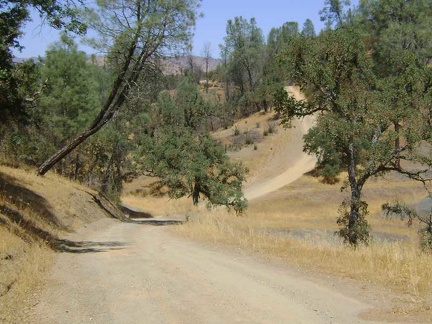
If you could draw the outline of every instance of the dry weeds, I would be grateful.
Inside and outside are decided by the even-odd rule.
[[[28,318],[30,309],[33,306],[36,294],[41,286],[44,275],[46,271],[52,264],[54,257],[54,253],[43,244],[33,241],[25,241],[0,225],[0,322],[5,323],[26,323]],[[19,228],[12,228],[12,231],[20,231]]]
[[[335,237],[321,231],[304,231],[300,238],[285,228],[278,233],[275,229],[263,228],[258,220],[248,218],[236,218],[231,215],[203,215],[182,226],[177,228],[178,233],[189,238],[204,242],[238,246],[245,249],[271,256],[281,257],[294,264],[324,272],[380,284],[399,291],[417,296],[423,296],[430,293],[432,288],[432,274],[429,270],[432,266],[432,257],[420,251],[417,244],[409,241],[375,242],[367,247],[361,247],[355,250],[346,247]]]
[[[267,256],[274,257],[305,268],[380,285],[398,292],[425,299],[432,294],[432,272],[428,271],[432,266],[432,256],[421,252],[418,245],[417,224],[410,228],[403,222],[397,219],[389,220],[380,213],[380,207],[383,202],[397,198],[412,202],[420,199],[426,194],[418,184],[400,179],[374,181],[366,189],[365,194],[370,206],[371,213],[368,219],[372,227],[375,240],[368,246],[363,246],[355,250],[346,246],[335,236],[337,212],[339,205],[345,194],[340,192],[340,185],[330,186],[322,184],[315,178],[305,176],[295,183],[267,196],[252,202],[246,217],[237,217],[222,211],[207,211],[191,218],[190,222],[175,229],[180,235],[202,242],[234,246]]]
[[[72,231],[79,228],[84,224],[106,217],[105,213],[92,198],[94,193],[90,189],[52,174],[42,177],[37,177],[34,170],[17,169],[0,165],[0,313],[0,323],[26,323],[30,308],[37,299],[35,295],[47,269],[51,267],[55,257],[53,250],[61,248],[59,244],[61,236],[67,231]]]

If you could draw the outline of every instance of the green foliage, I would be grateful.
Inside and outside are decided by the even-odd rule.
[[[80,34],[84,34],[86,30],[86,26],[81,22],[76,8],[73,1],[65,3],[60,1],[43,1],[24,0],[12,1],[0,0],[0,123],[3,124],[13,121],[16,125],[17,119],[21,119],[18,123],[21,123],[26,116],[26,106],[25,99],[20,88],[22,80],[15,75],[11,49],[16,49],[21,50],[22,46],[19,42],[19,38],[22,34],[21,29],[30,16],[29,11],[30,7],[36,8],[40,14],[51,27],[58,29],[65,29]]]
[[[298,101],[279,90],[275,94],[276,110],[284,116],[282,122],[288,127],[293,118],[319,113],[316,124],[305,137],[304,151],[318,156],[317,170],[330,182],[343,170],[347,171],[351,195],[350,202],[342,206],[350,212],[344,212],[338,222],[343,227],[339,233],[350,243],[355,245],[362,241],[367,241],[366,205],[361,200],[362,188],[370,177],[393,171],[399,172],[417,180],[424,179],[424,170],[414,167],[410,169],[402,167],[400,161],[405,160],[431,166],[432,160],[417,149],[422,141],[430,141],[431,72],[422,53],[417,47],[403,46],[387,47],[385,33],[392,34],[394,24],[381,24],[382,31],[376,36],[377,28],[365,29],[368,24],[379,23],[370,12],[363,18],[368,22],[361,25],[355,23],[361,19],[343,5],[343,1],[326,1],[327,6],[322,13],[328,21],[328,28],[316,38],[302,37],[293,40],[281,55],[281,61],[285,66],[289,76],[308,94],[307,101]],[[404,5],[396,6],[411,17],[406,21],[416,21],[424,14],[419,12],[415,14]],[[369,1],[383,6],[376,11],[384,15],[389,1]],[[395,23],[403,29],[403,20],[396,18]],[[404,44],[404,36],[393,44]],[[391,22],[392,16],[383,19]],[[401,32],[392,40],[405,34]],[[421,36],[423,31],[417,31]],[[334,25],[338,28],[330,29]]]
[[[316,35],[315,28],[313,23],[310,19],[306,19],[306,20],[304,23],[303,28],[301,32],[302,35],[306,37],[312,37],[310,38],[316,37]]]
[[[121,110],[128,106],[132,94],[139,95],[139,85],[143,78],[143,73],[148,72],[152,75],[157,75],[159,55],[173,53],[188,47],[200,2],[196,0],[166,1],[152,1],[142,2],[109,0],[97,2],[98,7],[88,8],[83,12],[89,25],[98,33],[98,38],[89,41],[95,48],[108,53],[107,61],[115,76],[109,94],[97,115],[88,126],[73,138],[68,141],[39,167],[38,174],[43,175],[67,156],[76,148],[106,125]]]
[[[224,45],[221,45],[221,56],[225,62],[224,66],[224,77],[226,84],[232,83],[238,88],[240,92],[238,97],[243,97],[245,93],[254,91],[259,84],[262,75],[262,71],[265,57],[263,55],[265,49],[264,38],[261,29],[257,27],[256,19],[252,18],[248,21],[242,17],[235,17],[234,20],[228,20],[226,30],[226,35],[224,39]]]
[[[341,229],[335,233],[343,238],[344,242],[349,244],[355,247],[360,244],[369,244],[371,238],[369,233],[370,227],[367,222],[366,217],[369,213],[367,208],[368,206],[366,202],[362,201],[353,201],[349,199],[344,201],[341,205],[339,209],[339,218],[337,219],[337,223]],[[353,223],[352,216],[352,210],[356,210],[356,219]]]
[[[247,202],[242,193],[242,185],[246,169],[240,164],[233,164],[229,162],[223,147],[218,144],[207,134],[195,134],[189,129],[185,127],[161,129],[155,138],[146,138],[142,147],[143,160],[141,162],[145,171],[149,174],[160,178],[161,183],[169,189],[169,196],[176,199],[186,196],[192,197],[193,203],[197,205],[202,194],[207,199],[209,207],[223,205],[234,209],[237,213],[241,213],[247,208]]]
[[[242,184],[245,180],[246,169],[240,164],[230,163],[224,148],[213,140],[207,132],[208,116],[211,112],[211,105],[203,99],[191,77],[186,77],[179,85],[174,95],[165,90],[160,93],[157,100],[152,106],[150,113],[152,118],[145,135],[141,137],[140,149],[138,153],[138,164],[142,166],[144,174],[159,177],[162,184],[168,188],[170,197],[177,198],[188,196],[197,204],[201,195],[208,200],[208,206],[223,205],[233,209],[238,213],[243,212],[247,204],[242,192]]]
[[[400,202],[397,202],[393,205],[386,203],[382,205],[382,209],[388,217],[395,215],[400,217],[402,220],[406,218],[410,227],[415,219],[419,220],[420,222],[424,224],[423,228],[419,230],[420,241],[420,245],[423,251],[428,253],[432,253],[432,210],[426,214],[418,213],[414,208],[410,207],[405,204]]]
[[[59,144],[69,137],[81,130],[95,117],[100,106],[97,80],[95,80],[91,66],[87,62],[85,53],[78,51],[76,45],[65,45],[60,43],[56,43],[50,47],[45,56],[44,63],[41,69],[41,74],[42,80],[47,80],[44,92],[40,99],[39,108],[43,114],[47,129],[52,133],[51,140],[54,145]]]
[[[320,12],[321,21],[325,21],[327,29],[331,29],[333,27],[340,27],[344,25],[348,21],[351,19],[351,11],[349,8],[351,1],[349,0],[325,0],[324,7]]]

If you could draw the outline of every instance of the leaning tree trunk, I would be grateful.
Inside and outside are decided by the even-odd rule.
[[[129,89],[128,88],[130,83],[126,83],[121,92],[120,95],[118,94],[122,86],[125,82],[125,77],[133,58],[138,41],[139,33],[137,32],[128,50],[128,55],[123,65],[122,69],[113,85],[113,87],[107,100],[104,106],[90,127],[86,130],[82,132],[76,137],[58,151],[41,165],[38,169],[38,175],[43,175],[55,165],[74,150],[78,146],[91,136],[100,130],[114,115],[115,111],[119,109],[124,100]],[[137,68],[137,62],[134,67]]]
[[[100,129],[101,129],[104,124],[99,124],[94,127],[89,128],[80,134],[52,156],[41,165],[38,169],[38,175],[44,175],[48,171],[55,165],[74,150],[78,146],[83,142],[89,137],[96,133]]]
[[[42,164],[38,169],[38,175],[43,175],[48,171],[56,164],[69,154],[78,146],[91,136],[97,132],[112,119],[115,114],[121,107],[130,91],[133,84],[135,84],[148,59],[155,53],[159,45],[157,42],[150,48],[142,48],[138,55],[135,53],[142,28],[138,28],[133,39],[130,44],[123,66],[114,84],[110,94],[104,106],[90,127],[81,133]],[[135,63],[131,66],[134,56],[136,58]]]

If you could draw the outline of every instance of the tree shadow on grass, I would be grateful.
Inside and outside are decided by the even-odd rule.
[[[19,206],[23,208],[29,207],[43,219],[47,222],[53,225],[57,228],[63,230],[67,230],[66,226],[64,226],[55,214],[51,211],[51,207],[49,203],[45,198],[34,192],[28,189],[23,186],[16,184],[17,180],[10,176],[0,172],[0,193],[6,196],[15,206]]]

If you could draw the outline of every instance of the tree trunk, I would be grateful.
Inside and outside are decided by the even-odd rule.
[[[81,154],[77,153],[75,161],[74,179],[76,181],[77,181],[79,176],[78,176],[80,168],[80,155]]]
[[[110,94],[103,107],[89,128],[81,133],[58,151],[41,165],[38,169],[38,175],[43,175],[53,167],[57,163],[69,154],[78,146],[91,136],[100,130],[113,117],[115,113],[122,105],[131,88],[131,85],[134,84],[143,68],[145,61],[155,52],[157,47],[155,47],[148,52],[144,49],[140,52],[134,65],[131,70],[131,75],[125,80],[126,75],[130,68],[140,36],[141,28],[138,28],[132,41],[128,49],[126,58],[121,70],[117,76],[112,88]],[[140,6],[138,3],[138,13],[140,10]]]
[[[399,137],[400,129],[400,124],[397,122],[394,123],[394,128],[397,135],[396,139],[395,140],[395,151],[397,152],[396,156],[395,165],[396,168],[400,169],[401,165],[400,158],[400,153],[398,152],[400,148],[400,135]]]
[[[265,111],[267,113],[269,111],[268,102],[265,98],[263,101],[264,112]]]
[[[348,237],[349,243],[353,245],[358,245],[358,239],[357,234],[355,228],[358,224],[360,216],[360,210],[361,186],[358,182],[356,176],[356,171],[355,167],[356,165],[354,147],[353,143],[351,143],[348,150],[349,154],[348,176],[351,192],[350,207],[350,211],[348,225],[349,232]]]
[[[100,123],[84,131],[75,138],[52,156],[41,165],[38,169],[38,175],[43,175],[49,170],[57,163],[60,161],[70,153],[78,146],[82,143],[88,138],[94,134],[100,129],[102,128],[105,123]]]
[[[196,179],[194,184],[192,196],[193,202],[194,205],[198,205],[200,194],[200,185],[198,181]]]
[[[208,71],[209,67],[209,62],[207,58],[206,59],[206,94],[208,94],[209,90],[209,75]]]

